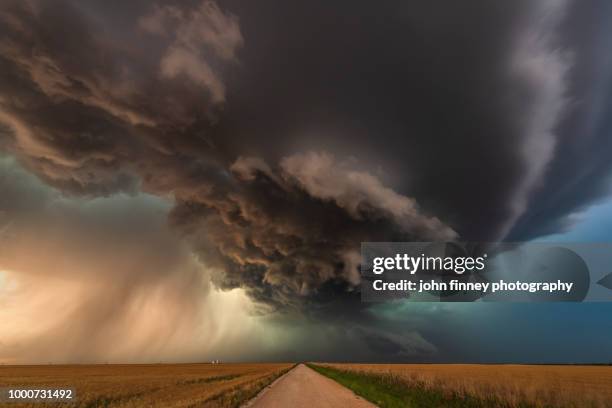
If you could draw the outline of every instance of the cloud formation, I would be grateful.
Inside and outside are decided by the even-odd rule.
[[[225,89],[216,67],[235,62],[243,41],[237,17],[210,1],[186,6],[155,6],[137,18],[136,28],[123,35],[120,45],[77,6],[64,2],[58,10],[44,3],[13,3],[3,14],[4,21],[11,21],[1,48],[6,81],[0,110],[6,126],[5,146],[41,179],[69,194],[95,196],[140,190],[176,200],[171,219],[191,237],[202,259],[216,269],[216,283],[223,288],[243,288],[258,301],[275,305],[301,304],[301,297],[316,295],[319,287],[330,283],[351,291],[359,282],[358,258],[359,242],[377,239],[453,239],[457,234],[436,217],[424,214],[414,199],[398,194],[367,171],[349,168],[327,153],[303,153],[289,155],[270,165],[262,158],[246,158],[223,146],[211,112],[222,114]],[[82,40],[60,43],[61,30],[51,38],[45,33],[66,25]],[[149,44],[159,61],[140,55],[145,34],[160,37]]]
[[[326,319],[336,312],[357,323],[364,308],[357,301],[359,246],[361,241],[462,239],[467,240],[523,239],[559,230],[568,216],[609,193],[608,124],[610,59],[601,52],[610,33],[605,3],[546,1],[391,2],[379,5],[358,1],[193,1],[154,4],[138,0],[118,7],[107,2],[57,1],[5,1],[0,8],[0,147],[47,187],[24,191],[4,179],[3,213],[8,222],[17,222],[22,207],[33,221],[40,212],[46,226],[50,219],[46,202],[79,214],[82,202],[145,194],[171,204],[152,230],[136,219],[105,232],[103,223],[90,227],[88,216],[63,219],[48,230],[67,235],[51,252],[86,253],[99,245],[110,251],[105,239],[119,232],[159,236],[138,245],[126,242],[124,248],[143,256],[141,268],[132,265],[123,251],[116,265],[102,262],[95,274],[120,273],[127,287],[100,286],[114,301],[99,297],[100,313],[84,304],[80,320],[89,315],[103,327],[109,314],[129,315],[146,294],[175,288],[161,297],[170,298],[185,290],[185,299],[211,299],[211,288],[238,289],[258,306]],[[371,334],[367,326],[356,332],[374,348],[398,337]],[[27,240],[4,251],[6,259],[40,243],[31,229]],[[3,260],[11,271],[40,269],[52,258],[42,256],[38,265]],[[173,320],[182,321],[184,314],[197,314],[191,301],[176,309]],[[162,259],[145,255],[146,250],[168,246]],[[436,350],[424,337],[419,351]],[[94,228],[104,239],[83,239]],[[62,274],[59,269],[48,269],[48,275]],[[149,206],[136,198],[138,208]]]
[[[553,159],[558,140],[557,130],[562,114],[566,113],[569,100],[568,91],[568,75],[573,64],[570,52],[559,45],[557,30],[565,14],[568,2],[559,0],[535,2],[523,20],[509,64],[509,74],[520,88],[511,90],[509,108],[519,115],[522,140],[520,151],[525,169],[521,182],[517,185],[512,205],[514,213],[508,218],[500,233],[500,238],[505,238],[519,218],[526,212],[528,204],[534,191],[543,183],[548,167]]]
[[[121,195],[91,200],[65,197],[57,190],[46,186],[24,170],[12,158],[2,157],[0,161],[0,189],[4,193],[0,202],[0,318],[3,323],[0,341],[0,362],[5,364],[18,363],[71,363],[203,361],[218,359],[225,361],[271,360],[286,361],[308,355],[314,359],[358,355],[365,359],[375,359],[382,355],[401,359],[428,358],[437,349],[412,328],[393,333],[368,325],[367,321],[315,319],[305,322],[302,314],[260,314],[260,305],[254,304],[243,290],[218,291],[210,283],[211,268],[196,258],[187,244],[169,226],[166,219],[171,203],[143,194],[132,197]]]
[[[161,73],[164,77],[173,78],[183,73],[197,84],[210,91],[212,103],[222,103],[225,98],[225,88],[222,82],[217,76],[211,66],[202,55],[207,49],[219,59],[229,61],[236,61],[236,51],[244,44],[237,18],[232,15],[227,15],[221,11],[214,1],[205,1],[192,10],[184,10],[179,7],[169,5],[163,6],[156,6],[153,11],[139,19],[139,26],[148,33],[174,38],[160,62]]]

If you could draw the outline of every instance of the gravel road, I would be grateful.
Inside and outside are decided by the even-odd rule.
[[[375,406],[334,381],[318,373],[304,365],[300,364],[278,380],[265,390],[247,406],[251,408],[281,408],[285,407],[298,408],[330,408],[335,407],[350,408],[354,407],[361,408],[370,408]]]

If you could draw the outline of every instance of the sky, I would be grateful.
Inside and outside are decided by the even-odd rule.
[[[423,304],[404,302],[371,305],[360,302],[360,243],[366,241],[493,241],[606,242],[612,240],[611,160],[612,4],[604,0],[564,1],[393,1],[378,4],[362,1],[131,1],[8,1],[0,6],[0,363],[335,360],[342,361],[451,362],[609,362],[612,357],[612,306],[606,303],[559,304]]]

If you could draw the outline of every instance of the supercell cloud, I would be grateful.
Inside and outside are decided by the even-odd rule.
[[[108,28],[90,19],[78,6],[63,2],[59,8],[42,3],[16,3],[3,14],[8,33],[2,45],[6,78],[2,114],[8,127],[6,147],[45,182],[70,194],[92,197],[140,190],[176,201],[171,220],[191,235],[204,261],[219,270],[218,284],[224,288],[243,287],[261,302],[286,303],[294,294],[308,295],[329,281],[350,289],[359,283],[359,242],[378,239],[452,239],[457,233],[438,219],[423,212],[414,199],[398,194],[365,170],[356,170],[327,153],[294,153],[269,166],[262,157],[243,157],[237,147],[224,147],[226,136],[216,129],[222,120],[227,88],[221,75],[238,63],[237,52],[244,45],[238,18],[211,1],[191,6],[156,6],[144,13],[119,44]],[[237,146],[241,136],[239,132],[230,136]],[[77,38],[68,39],[61,35],[68,30]],[[152,48],[143,56],[145,44]]]
[[[356,304],[360,242],[394,240],[485,240],[524,239],[560,230],[570,215],[606,195],[610,162],[603,153],[610,143],[606,136],[610,61],[603,53],[610,30],[603,20],[608,5],[604,1],[428,2],[303,2],[227,0],[150,3],[6,1],[0,7],[0,150],[13,159],[2,167],[0,211],[7,224],[27,208],[29,218],[46,213],[40,229],[65,232],[56,251],[88,251],[71,245],[92,225],[74,214],[60,227],[47,224],[48,209],[40,204],[62,200],[61,212],[78,213],[88,200],[118,200],[126,194],[136,198],[117,205],[146,207],[142,195],[166,204],[154,221],[141,223],[119,212],[120,223],[102,226],[101,237],[135,234],[142,265],[131,267],[124,263],[94,269],[103,283],[98,299],[82,300],[78,320],[104,327],[114,313],[128,320],[136,299],[159,288],[176,297],[174,321],[193,326],[184,316],[200,316],[192,309],[217,289],[241,289],[255,305],[269,311],[291,311],[321,318],[327,308],[355,323],[365,312]],[[400,344],[399,336],[382,333],[373,326],[345,329],[376,349],[436,351],[434,347],[415,331],[412,344]],[[0,259],[0,269],[40,271],[47,280],[61,272],[50,267],[23,265],[7,255]],[[43,188],[19,189],[10,180],[21,168],[39,179]],[[16,255],[37,244],[29,238],[19,241],[5,237]],[[107,249],[110,245],[102,238],[81,244]],[[160,246],[169,248],[150,256],[141,249]],[[123,289],[112,288],[112,281],[123,282]]]

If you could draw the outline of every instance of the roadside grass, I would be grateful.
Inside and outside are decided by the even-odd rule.
[[[408,383],[395,376],[343,370],[326,366],[310,364],[306,365],[321,374],[330,378],[350,389],[358,395],[383,408],[426,407],[467,408],[510,407],[510,405],[498,399],[483,399],[460,393],[434,389],[418,383]],[[522,403],[512,407],[529,408],[533,405]]]

